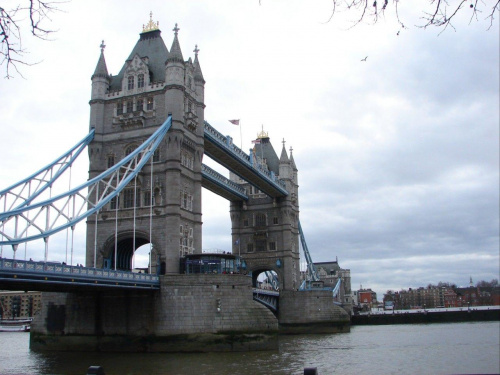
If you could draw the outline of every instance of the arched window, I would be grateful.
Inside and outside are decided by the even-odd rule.
[[[138,77],[138,88],[143,88],[144,86],[144,74],[139,74]]]
[[[127,156],[133,152],[136,148],[136,146],[134,145],[130,146],[128,146],[125,151],[125,156]]]
[[[136,111],[143,111],[143,99],[138,99],[136,103]]]
[[[256,215],[256,226],[259,227],[265,227],[266,225],[266,218],[265,214],[260,213]]]
[[[136,145],[130,145],[132,146],[128,146],[125,150],[125,156],[127,156],[131,154],[137,147]],[[130,166],[134,168],[136,164],[135,160]]]
[[[160,149],[158,149],[160,148],[156,149],[153,155],[153,162],[159,162],[160,160]]]
[[[134,89],[134,76],[128,76],[128,90],[130,90]]]
[[[117,115],[122,115],[123,113],[123,104],[122,102],[118,102],[116,108]]]

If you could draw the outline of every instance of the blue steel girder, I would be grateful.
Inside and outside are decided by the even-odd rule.
[[[137,175],[153,155],[158,146],[171,126],[171,116],[142,144],[135,150],[116,164],[96,177],[79,186],[48,200],[19,208],[0,214],[0,245],[14,245],[38,239],[47,240],[50,236],[67,228],[73,228],[77,223],[98,212],[124,189]]]
[[[205,154],[237,175],[271,197],[281,197],[289,195],[284,182],[279,179],[271,172],[265,170],[255,163],[252,158],[236,146],[230,142],[229,138],[223,135],[205,121],[204,137],[205,141]]]
[[[269,308],[272,312],[276,314],[279,308],[279,292],[260,289],[254,287],[253,292],[253,299]]]
[[[48,165],[17,183],[8,187],[0,192],[0,212],[5,212],[28,205],[46,190],[51,187],[54,183],[74,162],[89,143],[93,140],[95,131],[93,128],[87,136],[58,158]]]
[[[298,224],[299,234],[304,253],[305,259],[306,257],[307,269],[307,273],[306,277],[308,277],[313,281],[319,281],[320,279],[317,273],[317,271],[310,254],[301,225],[300,221],[299,219]]]
[[[202,164],[202,186],[207,189],[222,197],[231,201],[237,201],[239,200],[248,201],[248,197],[244,188],[240,185],[235,183],[204,164]]]

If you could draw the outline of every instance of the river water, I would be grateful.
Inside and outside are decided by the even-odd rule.
[[[208,374],[226,375],[231,374],[303,374],[304,367],[317,367],[319,375],[332,374],[443,374],[500,373],[500,322],[479,322],[473,323],[427,324],[375,326],[353,326],[350,333],[325,335],[280,336],[279,350],[273,351],[234,353],[161,354],[153,353],[56,353],[42,354],[29,351],[29,333],[0,333],[0,375],[17,375],[24,374],[85,375],[89,365],[101,365],[107,375],[162,375],[187,374],[191,375]]]

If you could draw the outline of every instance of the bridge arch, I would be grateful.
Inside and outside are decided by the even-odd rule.
[[[272,265],[268,264],[259,264],[249,265],[246,260],[247,268],[247,272],[251,272],[252,278],[252,285],[255,289],[257,286],[257,280],[259,276],[263,273],[271,271],[275,273],[278,279],[278,283],[281,290],[284,283],[284,275],[282,269]]]
[[[134,230],[125,230],[118,233],[116,237],[116,270],[132,270],[132,257],[135,251],[144,245],[151,244],[149,233],[142,231],[135,231],[135,249],[134,246]],[[115,269],[115,235],[113,234],[106,240],[103,246],[104,268]],[[153,239],[152,246],[151,266],[155,273],[158,266],[158,251],[155,251],[158,247]]]

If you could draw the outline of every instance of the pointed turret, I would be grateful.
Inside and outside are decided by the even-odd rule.
[[[179,30],[178,25],[176,22],[174,29],[173,28],[174,34],[174,40],[171,47],[169,55],[167,59],[167,64],[170,62],[179,62],[183,64],[184,64],[184,61],[182,53],[178,39],[178,32],[180,29]]]
[[[279,168],[279,177],[282,179],[291,179],[292,177],[292,172],[289,159],[285,148],[285,142],[284,138],[282,142],[283,144],[282,151],[280,159]]]
[[[105,44],[104,46],[104,41],[103,39],[101,46],[101,53],[95,70],[94,73],[91,78],[92,80],[97,77],[100,77],[105,78],[109,80],[109,76],[105,60],[104,53]]]
[[[186,115],[185,100],[186,74],[186,69],[191,67],[190,65],[185,63],[180,47],[178,37],[179,28],[176,22],[174,29],[174,39],[167,59],[165,63],[165,83],[168,88],[165,95],[165,105],[168,110],[168,113],[171,113],[174,121],[184,119]]]
[[[285,147],[285,141],[284,138],[282,142],[283,144],[282,150],[280,158],[280,163],[288,163],[289,161],[289,160]]]
[[[199,101],[204,102],[204,86],[205,82],[201,69],[198,57],[198,54],[200,50],[198,49],[198,45],[195,45],[195,48],[193,52],[195,53],[195,57],[193,65],[194,65],[194,78],[196,95]]]
[[[201,69],[199,62],[198,56],[199,50],[197,45],[195,45],[195,48],[193,52],[195,52],[194,69],[195,67],[194,73],[194,77],[195,81],[199,81],[203,83],[204,84],[205,82]]]
[[[100,46],[101,52],[96,68],[93,75],[91,76],[92,84],[92,88],[91,99],[103,99],[105,95],[109,88],[110,81],[110,77],[108,73],[104,55],[104,51],[105,45],[103,40]]]
[[[298,170],[294,161],[293,154],[293,149],[294,148],[290,147],[290,163],[294,171],[295,172],[299,171]]]

